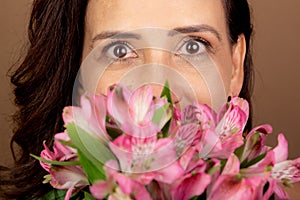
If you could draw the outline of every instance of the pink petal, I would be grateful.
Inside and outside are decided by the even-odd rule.
[[[152,161],[151,165],[149,167],[149,171],[155,171],[161,169],[163,173],[169,166],[171,171],[173,169],[179,170],[176,174],[174,171],[174,174],[175,178],[177,174],[182,172],[181,167],[179,169],[179,165],[176,160],[177,160],[177,156],[175,148],[174,141],[169,138],[161,138],[155,143],[155,147],[154,150],[149,157]]]
[[[109,146],[112,151],[114,154],[118,159],[122,171],[131,171],[132,160],[133,158],[133,153],[131,147],[131,136],[121,135],[112,142],[109,142]]]
[[[130,116],[132,117],[133,121],[137,123],[138,124],[143,124],[144,122],[148,122],[152,120],[153,112],[153,107],[151,110],[151,105],[153,104],[153,100],[152,102],[153,96],[152,89],[150,85],[146,85],[135,90],[130,98],[129,102]]]
[[[134,191],[134,196],[136,200],[151,200],[151,196],[150,195],[144,186],[143,186],[139,184],[135,184],[133,189]]]
[[[130,94],[130,92],[127,88],[122,86],[123,85],[115,85],[114,89],[111,92],[110,90],[108,91],[107,100],[107,108],[108,112],[119,124],[123,124],[124,122],[128,121],[129,117],[129,110],[128,103],[129,99],[127,99]]]
[[[192,147],[190,148],[183,154],[181,156],[179,160],[180,163],[182,167],[186,172],[187,169],[189,164],[194,156],[195,155],[199,152],[196,152],[196,148],[194,147]]]
[[[228,159],[226,164],[223,170],[222,174],[238,174],[240,169],[240,163],[238,158],[233,153]]]
[[[239,97],[233,97],[230,102],[232,104],[238,107],[247,115],[249,115],[249,104],[246,100]]]
[[[276,163],[274,167],[272,169],[272,178],[280,182],[288,181],[290,183],[299,182],[300,180],[300,158],[298,158],[294,160],[288,160],[278,163]]]
[[[200,122],[200,127],[201,125],[202,130],[211,129],[209,128],[214,128],[216,125],[216,114],[214,110],[207,105],[199,104],[201,103],[196,103],[195,106],[194,114],[197,119],[198,122]]]
[[[274,165],[274,153],[271,151],[270,150],[262,160],[255,164],[250,166],[251,167],[241,169],[240,172],[243,176],[244,177],[259,177],[263,180],[267,180],[270,176],[271,172],[271,168],[270,167]]]
[[[106,101],[104,96],[102,95],[88,95],[87,97],[91,108],[90,112],[91,112],[89,116],[87,114],[86,116],[86,120],[88,120],[88,123],[95,132],[100,138],[109,140],[110,138],[106,132],[105,124],[106,116]],[[83,104],[82,107],[83,111],[85,111],[85,108]]]
[[[267,152],[268,148],[265,144],[266,136],[266,135],[271,133],[272,132],[272,128],[270,125],[266,124],[265,124],[252,129],[246,137],[246,142],[241,161],[244,161],[247,157],[248,161],[249,161],[253,159],[262,154]]]
[[[276,194],[276,199],[280,199],[285,200],[290,199],[289,195],[282,187],[277,184],[276,183],[273,189],[274,189],[275,196]]]
[[[245,179],[240,177],[237,175],[231,175],[227,174],[225,175],[221,175],[216,181],[213,185],[211,190],[209,194],[208,195],[208,200],[218,200],[222,199],[231,200],[243,199],[252,200],[256,200],[259,195],[262,191],[263,187],[263,183],[261,179],[257,177],[249,178]]]
[[[69,107],[65,107],[63,110],[63,114],[62,115],[64,123],[64,124],[68,124],[73,122],[75,121],[74,117],[73,108],[72,106],[67,106]]]
[[[99,181],[94,184],[90,187],[90,191],[93,196],[98,199],[103,199],[105,198],[107,194],[112,193],[113,189],[113,183],[109,181],[101,181],[103,180]]]
[[[132,121],[127,121],[129,122],[124,122],[121,126],[121,128],[125,133],[134,137],[141,138],[146,138],[156,136],[159,131],[160,133],[160,130],[157,124],[156,124],[151,121],[147,122],[142,125],[137,124]]]
[[[269,200],[272,195],[273,195],[274,191],[275,184],[276,185],[277,185],[276,181],[272,180],[270,181],[269,182],[269,186],[267,190],[266,192],[265,190],[265,193],[261,195],[260,199],[265,200]]]
[[[117,173],[113,175],[115,179],[118,183],[118,184],[123,192],[126,194],[131,194],[133,191],[134,180],[130,179],[130,178],[123,175],[124,174]]]
[[[47,160],[51,160],[55,161],[56,159],[56,158],[53,152],[51,152],[44,142],[43,144],[44,146],[44,151],[43,149],[40,155],[40,157],[45,159]],[[40,165],[47,171],[49,172],[50,170],[51,164],[49,163],[40,161]]]
[[[197,123],[198,122],[196,109],[197,109],[197,107],[193,105],[188,105],[190,106],[185,107],[182,114],[183,119],[181,120],[183,120],[183,124],[193,123]]]
[[[288,156],[288,143],[286,139],[283,134],[279,134],[278,137],[278,143],[277,148],[276,146],[273,150],[275,154],[275,161],[276,163],[281,162],[287,160]]]
[[[175,161],[170,165],[161,169],[157,172],[157,174],[155,178],[157,181],[170,184],[172,183],[179,178],[184,174],[184,171],[178,161]]]
[[[71,159],[75,159],[77,157],[77,153],[76,149],[74,149],[59,142],[60,140],[68,142],[70,141],[70,139],[67,133],[65,132],[61,133],[56,133],[54,137],[55,139],[53,147],[54,153],[56,156],[56,160],[61,161],[66,161]]]
[[[246,137],[247,138],[251,137],[254,133],[258,132],[266,135],[271,134],[273,130],[272,126],[268,124],[264,124],[259,126],[258,126],[252,129]]]
[[[223,117],[221,117],[221,112],[223,111],[219,111],[218,118],[220,119],[218,124],[216,128],[216,132],[220,135],[221,139],[225,139],[230,136],[234,134],[241,134],[245,126],[248,119],[249,114],[249,110],[247,101],[240,98],[235,98],[231,100],[229,107]]]
[[[65,197],[64,200],[69,200],[70,199],[72,194],[74,193],[72,192],[76,189],[75,188],[76,183],[72,183],[74,184],[68,189]]]
[[[81,106],[82,112],[83,115],[86,120],[90,119],[92,116],[92,106],[88,96],[81,96],[80,102]]]
[[[185,172],[191,173],[196,171],[197,172],[203,172],[205,171],[207,167],[207,163],[201,158],[196,154],[194,154],[194,155],[188,164],[187,169],[186,167]]]
[[[198,173],[194,175],[190,174],[186,175],[184,179],[182,181],[175,185],[173,187],[171,190],[172,195],[172,199],[177,200],[186,200],[190,199],[195,196],[201,195],[203,193],[210,182],[211,180],[211,176],[204,173]]]
[[[89,184],[87,178],[82,169],[76,166],[65,166],[63,167],[53,167],[50,169],[50,173],[52,177],[51,184],[54,188],[61,189],[68,189],[72,187],[74,183],[76,183],[75,186],[78,187],[85,186]]]
[[[198,128],[199,128],[197,124],[189,123],[191,124],[186,124],[180,127],[175,137],[175,144],[177,155],[181,155],[185,150],[191,146],[196,137],[197,131],[198,133]]]
[[[216,145],[221,144],[220,141],[218,134],[213,130],[209,129],[206,130],[202,132],[202,133],[200,142],[197,145],[198,151],[200,152],[200,156],[201,158],[205,158],[210,157],[211,152],[215,147],[216,149]]]
[[[139,183],[143,185],[147,185],[151,183],[151,182],[157,175],[157,173],[155,172],[145,172],[147,173],[143,173],[133,174],[132,178]]]
[[[219,141],[209,153],[207,156],[209,157],[213,157],[221,159],[227,159],[236,149],[244,144],[244,141],[242,135],[238,134],[236,134],[231,137],[226,139],[223,143]]]

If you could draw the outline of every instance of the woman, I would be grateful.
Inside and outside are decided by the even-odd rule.
[[[13,75],[11,80],[15,87],[15,102],[19,109],[15,116],[17,127],[10,146],[18,144],[22,151],[14,151],[15,165],[12,169],[1,170],[0,191],[6,198],[19,199],[34,199],[42,197],[51,190],[50,186],[42,184],[44,173],[37,161],[30,157],[29,152],[37,155],[41,152],[43,140],[50,146],[53,141],[53,134],[63,131],[63,125],[61,117],[61,112],[64,106],[72,104],[72,95],[73,85],[82,60],[86,58],[90,50],[109,37],[99,37],[105,33],[110,37],[120,32],[152,27],[167,30],[175,30],[185,34],[194,39],[187,40],[183,48],[190,54],[195,55],[200,47],[211,48],[211,57],[217,66],[225,65],[220,70],[227,96],[240,96],[250,101],[252,85],[252,73],[251,40],[252,26],[250,18],[249,6],[246,0],[186,0],[178,1],[164,0],[144,1],[136,0],[130,1],[122,0],[100,1],[95,0],[85,1],[74,0],[70,1],[34,0],[28,35],[30,44],[27,54],[23,62]],[[133,60],[137,57],[126,54],[133,49],[128,45],[123,43],[110,45],[114,57],[118,59],[129,59]],[[107,71],[98,89],[101,93],[111,82],[119,80],[120,76],[113,76],[115,72]],[[149,50],[144,54],[148,61],[166,64],[161,53]],[[251,116],[245,129],[251,129]],[[192,81],[191,85],[197,91],[197,82]],[[186,74],[186,79],[192,79],[191,74]]]

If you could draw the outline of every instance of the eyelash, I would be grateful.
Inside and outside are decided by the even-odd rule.
[[[212,51],[212,46],[210,42],[201,37],[197,36],[188,36],[187,38],[183,39],[184,43],[188,42],[192,40],[197,41],[195,42],[199,42],[201,43],[205,46],[206,50],[211,51]]]
[[[207,51],[212,52],[214,51],[210,42],[206,40],[201,37],[197,36],[188,36],[188,37],[183,39],[179,48],[181,47],[188,42],[192,40],[199,42],[204,45]],[[118,40],[116,41],[112,41],[107,45],[104,47],[102,51],[102,55],[106,55],[109,49],[114,46],[119,44],[127,46],[129,49],[137,55],[136,50],[135,52],[134,47],[127,42],[122,40]],[[130,59],[130,57],[128,58],[111,58],[116,62],[120,62],[125,61],[128,59]],[[191,57],[196,56],[198,55],[183,55],[186,57]],[[176,56],[182,56],[181,54],[175,53]],[[178,51],[178,49],[175,50]]]
[[[134,47],[127,42],[122,40],[118,40],[116,41],[112,41],[107,45],[103,48],[102,53],[102,55],[105,54],[103,55],[107,54],[108,50],[112,47],[116,45],[124,45],[126,46],[137,55],[136,50],[135,52]],[[125,61],[129,58],[112,58],[113,60],[118,62]]]

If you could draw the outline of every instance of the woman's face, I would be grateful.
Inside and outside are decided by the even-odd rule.
[[[228,28],[226,22],[225,12],[221,0],[134,0],[89,0],[86,16],[85,33],[83,52],[83,58],[84,60],[95,46],[103,46],[102,50],[103,56],[110,57],[112,61],[110,65],[102,75],[97,86],[97,92],[106,93],[107,87],[120,81],[126,72],[139,65],[152,64],[167,66],[172,70],[184,77],[192,87],[199,102],[211,104],[211,91],[206,83],[211,77],[204,77],[196,68],[190,66],[197,63],[197,57],[206,54],[210,56],[210,62],[214,63],[221,79],[225,95],[230,96],[237,96],[241,90],[243,79],[243,64],[245,53],[245,44],[244,37],[239,37],[237,44],[231,45],[229,41]],[[161,46],[157,48],[138,47],[136,40],[143,40],[145,45],[154,42],[158,39]],[[168,43],[176,47],[172,49],[167,48],[163,49],[163,45]],[[175,35],[181,35],[179,40],[172,38]],[[130,32],[135,34],[122,34],[125,32]],[[178,33],[172,35],[172,31]],[[189,62],[188,58],[194,60]],[[156,85],[153,90],[156,92]],[[116,37],[119,33],[120,37]]]

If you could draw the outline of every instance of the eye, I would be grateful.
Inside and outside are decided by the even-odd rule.
[[[115,41],[117,42],[113,42],[109,45],[104,48],[104,51],[106,51],[106,55],[111,58],[116,59],[120,59],[133,58],[137,57],[137,54],[133,49],[127,42],[121,41]]]
[[[188,37],[190,38],[184,40],[183,42],[184,43],[179,46],[178,53],[176,54],[183,55],[189,55],[187,56],[197,55],[201,54],[205,52],[208,45],[209,45],[208,42],[201,38],[192,38]]]

